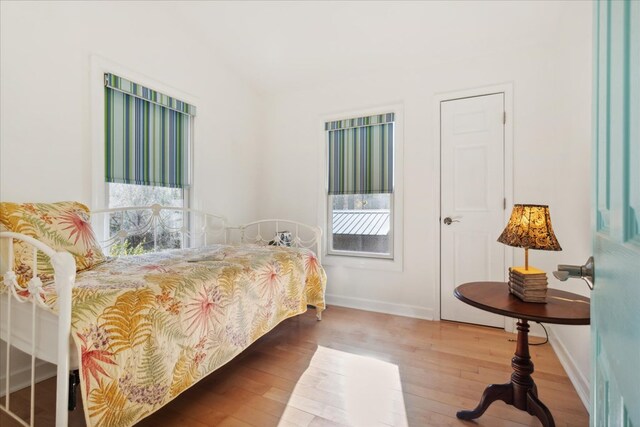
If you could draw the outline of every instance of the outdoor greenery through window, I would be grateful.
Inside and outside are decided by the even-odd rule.
[[[184,189],[176,188],[160,187],[143,185],[108,183],[109,208],[128,207],[147,207],[157,203],[162,206],[185,207]],[[151,210],[135,210],[124,213],[117,212],[110,215],[109,222],[110,235],[114,236],[119,230],[145,230],[141,233],[136,233],[128,237],[122,242],[114,244],[110,249],[110,255],[114,256],[145,253],[154,250],[154,228],[146,229],[151,220]],[[182,247],[182,233],[169,230],[182,228],[186,217],[182,212],[166,210],[161,213],[161,220],[164,227],[157,227],[156,242],[156,247],[162,249],[178,248]]]

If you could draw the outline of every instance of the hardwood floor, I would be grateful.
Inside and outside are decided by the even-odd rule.
[[[284,322],[228,364],[204,379],[163,408],[141,422],[139,426],[336,426],[340,425],[371,426],[539,426],[539,422],[528,414],[499,402],[494,403],[485,414],[474,423],[456,420],[455,411],[474,408],[487,384],[508,382],[511,371],[510,362],[516,345],[507,340],[515,336],[496,329],[446,322],[434,322],[336,307],[331,307],[325,313],[321,322],[316,322],[313,310]],[[558,426],[588,426],[588,414],[549,344],[530,347],[536,371],[533,375],[541,398],[549,407]],[[37,385],[36,390],[40,404],[36,409],[36,427],[53,425],[55,382],[54,378]],[[11,401],[18,407],[28,404],[29,389],[12,394]],[[70,413],[70,426],[84,426],[82,408]],[[0,423],[3,427],[17,425],[2,413]]]

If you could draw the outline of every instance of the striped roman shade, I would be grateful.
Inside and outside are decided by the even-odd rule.
[[[325,123],[328,145],[328,193],[333,195],[342,194],[356,194],[393,193],[394,116],[394,112],[377,115],[330,122]]]
[[[195,115],[196,110],[194,106],[142,86],[112,74],[105,74],[105,177],[107,182],[180,188],[187,188],[189,184],[189,148],[190,116]]]

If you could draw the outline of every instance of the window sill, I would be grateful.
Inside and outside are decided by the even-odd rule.
[[[402,272],[403,270],[402,259],[397,254],[395,259],[353,256],[329,254],[325,254],[322,262],[323,266],[360,269],[376,270]]]

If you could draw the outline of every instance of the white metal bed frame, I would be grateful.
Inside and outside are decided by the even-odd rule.
[[[35,401],[35,359],[40,358],[57,365],[56,400],[56,427],[64,427],[68,425],[69,385],[69,372],[79,367],[70,365],[70,353],[75,350],[71,335],[72,288],[75,284],[76,266],[73,256],[66,252],[58,252],[34,238],[14,232],[0,232],[0,241],[7,241],[7,265],[9,269],[4,275],[4,283],[8,289],[6,299],[6,314],[0,306],[0,337],[6,344],[6,369],[5,400],[0,409],[22,425],[29,427],[34,425]],[[225,217],[187,208],[167,207],[155,204],[147,207],[131,207],[97,210],[92,213],[92,221],[97,237],[104,249],[108,250],[116,243],[123,243],[130,237],[151,232],[153,236],[153,251],[158,250],[158,234],[160,230],[180,234],[181,247],[193,247],[216,243],[248,243],[280,245],[312,249],[320,262],[322,234],[321,228],[294,221],[279,219],[267,219],[236,226],[227,224]],[[11,350],[12,346],[31,355],[31,393],[29,422],[23,420],[10,409],[11,373]],[[58,315],[54,314],[41,298],[42,282],[37,276],[37,254],[38,250],[49,258],[54,269],[55,288],[58,296]],[[18,284],[13,267],[13,246],[16,239],[33,247],[33,277],[28,283],[26,290]],[[37,325],[47,325],[46,319],[57,331],[57,346],[55,350],[41,346],[36,341]],[[123,220],[131,212],[143,213],[143,220],[133,228],[117,230],[114,234],[110,229],[110,217],[120,215]],[[12,320],[14,316],[24,319],[28,304],[31,304],[30,337],[13,337]],[[178,225],[170,223],[165,213],[172,211],[182,215],[182,223]],[[291,232],[291,241],[283,242],[280,236],[283,231]],[[321,319],[320,310],[317,310],[317,318]],[[18,306],[12,308],[12,299]],[[58,320],[54,326],[51,319]],[[281,230],[283,226],[291,229]]]

